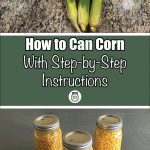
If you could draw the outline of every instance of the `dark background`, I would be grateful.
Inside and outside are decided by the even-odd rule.
[[[149,66],[150,62],[149,55],[149,36],[102,36],[103,39],[122,39],[126,41],[125,47],[126,51],[96,51],[93,47],[93,51],[71,51],[68,49],[65,51],[25,51],[25,36],[2,36],[1,39],[1,73],[1,91],[0,97],[2,106],[66,106],[70,105],[77,106],[121,106],[149,106],[149,90],[150,92],[149,83],[150,70]],[[105,54],[116,59],[122,58],[127,60],[127,68],[125,69],[123,74],[120,74],[118,69],[102,69],[97,66],[97,71],[94,73],[89,73],[86,69],[82,69],[81,64],[75,71],[74,69],[74,74],[70,74],[70,71],[67,69],[51,69],[52,62],[51,58],[54,54],[58,54],[61,58],[62,56],[66,59],[72,59],[81,60],[82,55],[86,55],[86,59],[93,59],[100,60],[101,56]],[[41,76],[44,71],[46,76],[51,78],[60,76],[60,73],[64,77],[79,77],[86,74],[90,77],[108,77],[108,87],[104,88],[100,87],[68,87],[70,86],[62,87],[42,87],[41,82]],[[49,66],[48,70],[40,69],[24,69],[23,62],[23,55],[25,54],[31,57],[32,54],[39,56],[43,54],[46,59],[48,60]],[[73,90],[77,90],[81,92],[82,96],[82,100],[77,104],[72,104],[68,98],[68,94]],[[34,39],[47,39],[52,40],[55,38],[64,39],[68,41],[71,36],[64,36],[66,37],[49,35],[50,36],[35,36]],[[94,43],[94,41],[98,36],[75,36],[79,39],[92,39]]]
[[[100,115],[107,114],[114,114],[118,115],[122,117],[124,121],[123,132],[123,141],[122,150],[149,150],[150,138],[150,114],[149,110],[0,110],[0,150],[33,150],[34,148],[34,139],[33,135],[34,129],[33,121],[37,116],[45,114],[52,114],[57,115],[60,119],[61,127],[64,133],[68,132],[72,130],[84,130],[90,132],[93,136],[95,125],[96,117]]]

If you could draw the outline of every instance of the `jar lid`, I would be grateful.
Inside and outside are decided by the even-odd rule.
[[[64,134],[63,140],[64,146],[67,148],[76,150],[78,149],[82,149],[89,148],[92,144],[92,137],[89,133],[82,131],[72,131],[74,132],[70,132],[65,135]]]
[[[119,117],[115,115],[109,115],[111,114],[107,115],[99,116],[97,119],[97,123],[96,123],[98,127],[105,129],[112,130],[118,129],[122,128],[123,124],[123,120]]]
[[[59,121],[58,117],[57,117],[53,115],[44,115],[39,117],[38,117],[34,120],[35,128],[41,130],[53,130],[59,127]]]

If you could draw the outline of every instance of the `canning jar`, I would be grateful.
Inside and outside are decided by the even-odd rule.
[[[113,115],[105,115],[97,118],[97,122],[96,124],[97,126],[95,130],[94,145],[94,150],[121,150],[122,136],[122,128],[123,122],[121,118],[117,116]]]
[[[62,134],[59,123],[59,119],[55,116],[51,115],[44,115],[39,117],[34,120],[35,128],[35,134],[34,132],[35,140],[36,150],[63,150],[62,138]]]
[[[70,132],[65,135],[64,134],[63,140],[64,146],[64,150],[93,150],[92,147],[92,137],[89,133],[82,131],[72,131],[74,132]]]

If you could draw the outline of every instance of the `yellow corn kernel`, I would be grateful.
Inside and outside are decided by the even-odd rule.
[[[35,130],[35,138],[36,150],[63,150],[62,137],[62,133],[60,128],[57,128],[59,129],[46,131]]]
[[[82,32],[81,31],[77,22],[77,12],[78,14],[77,9],[76,0],[66,0],[66,4],[67,12],[69,18],[74,26],[77,30],[78,32]]]
[[[85,31],[87,26],[89,22],[89,14],[90,4],[90,0],[81,0],[79,1],[78,10],[78,23],[80,26],[83,32],[84,31]]]
[[[94,150],[121,150],[122,135],[122,131],[121,129],[113,130],[105,130],[101,128],[97,127],[96,126],[94,141]]]
[[[92,4],[91,8],[90,15],[89,23],[91,31],[96,32],[96,29],[99,25],[101,21],[102,8],[102,4],[103,0],[92,0]]]

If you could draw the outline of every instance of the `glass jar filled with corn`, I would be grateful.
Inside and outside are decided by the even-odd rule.
[[[92,137],[89,133],[82,131],[75,131],[68,133],[63,137],[64,149],[65,150],[93,150],[92,145]]]
[[[123,122],[121,118],[117,116],[113,115],[105,115],[97,118],[97,122],[96,124],[97,126],[95,130],[94,145],[94,150],[121,150],[122,136],[122,128]]]
[[[59,119],[55,116],[51,115],[44,115],[39,117],[34,120],[35,128],[35,134],[34,132],[35,140],[36,150],[63,150],[62,138],[62,134],[59,123]]]

